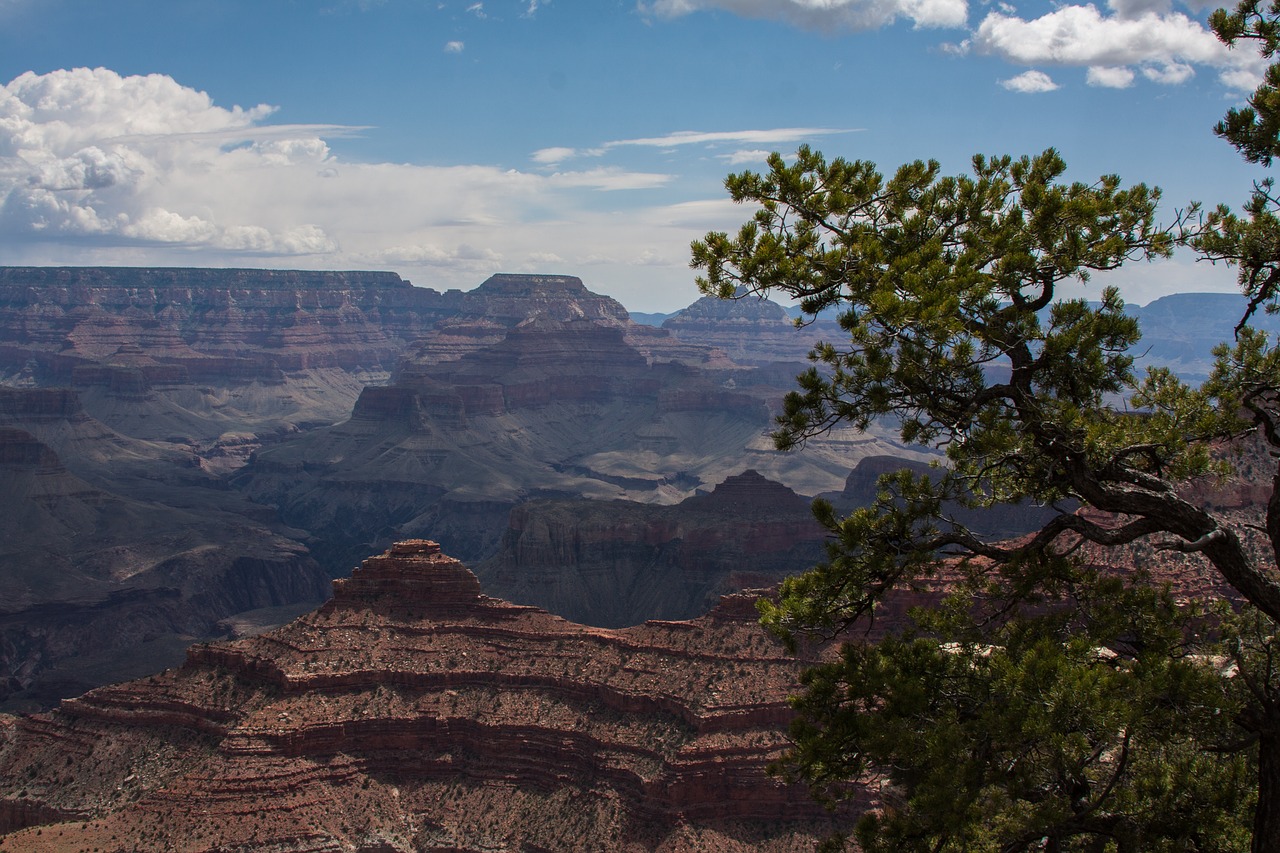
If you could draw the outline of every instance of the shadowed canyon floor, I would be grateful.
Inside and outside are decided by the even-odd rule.
[[[750,595],[729,596],[707,616],[690,622],[653,622],[622,630],[586,628],[538,610],[485,597],[475,576],[429,541],[401,542],[335,584],[335,598],[311,615],[257,638],[193,647],[183,668],[65,701],[54,713],[0,722],[0,829],[0,851],[182,850],[363,851],[635,850],[805,851],[830,829],[832,817],[811,802],[803,789],[772,778],[764,768],[785,748],[786,696],[796,685],[797,663],[759,629]]]

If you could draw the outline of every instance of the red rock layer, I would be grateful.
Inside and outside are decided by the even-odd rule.
[[[6,821],[0,850],[658,850],[803,850],[829,829],[829,817],[799,789],[770,777],[765,766],[781,753],[798,666],[756,626],[749,596],[731,599],[707,617],[691,622],[651,623],[625,630],[587,629],[537,610],[484,597],[472,574],[430,541],[402,542],[335,584],[335,599],[311,615],[261,637],[192,648],[182,669],[65,701],[56,713],[13,721],[0,728],[0,820]]]
[[[222,269],[0,267],[0,367],[15,370],[36,364],[44,383],[104,384],[127,392],[157,382],[271,378],[283,371],[330,367],[391,369],[403,347],[440,318],[457,312],[462,295],[414,287],[391,272],[326,272]]]

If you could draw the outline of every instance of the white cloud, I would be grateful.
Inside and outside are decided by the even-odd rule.
[[[713,132],[689,131],[677,131],[662,136],[611,141],[604,144],[605,148],[636,146],[665,148],[679,145],[729,143],[738,144],[777,144],[803,141],[811,137],[855,132],[855,129],[842,129],[797,127],[759,130],[719,131]]]
[[[966,0],[653,0],[647,3],[641,0],[637,7],[644,13],[670,18],[708,9],[719,9],[746,17],[779,20],[798,27],[822,31],[840,29],[857,31],[879,28],[901,19],[911,20],[916,27],[960,27],[965,25],[968,9]]]
[[[1177,85],[1185,82],[1194,75],[1194,68],[1186,64],[1175,62],[1169,62],[1159,66],[1145,66],[1142,70],[1143,76],[1152,81],[1167,85]]]
[[[1168,85],[1184,82],[1193,74],[1192,63],[1219,68],[1221,82],[1233,88],[1253,88],[1265,63],[1252,51],[1229,51],[1208,29],[1181,13],[1154,11],[1163,7],[1162,3],[1128,0],[1117,3],[1117,15],[1105,16],[1093,5],[1068,5],[1035,19],[1024,19],[1008,13],[993,11],[984,18],[970,40],[971,48],[980,54],[993,55],[1021,65],[1048,64],[1110,69],[1093,75],[1093,81],[1121,79],[1116,69],[1132,66],[1142,67],[1145,78]]]
[[[1055,90],[1060,88],[1046,73],[1036,70],[1029,70],[1012,78],[1001,81],[1001,85],[1005,88],[1020,93],[1041,93]]]
[[[1123,66],[1090,66],[1087,71],[1086,80],[1088,85],[1098,87],[1123,89],[1132,85],[1135,75],[1131,69]]]
[[[454,40],[446,43],[443,50],[447,53],[462,53],[465,48],[465,44],[461,41]]]
[[[335,243],[315,224],[254,222],[251,211],[241,218],[211,216],[208,207],[172,193],[173,185],[214,172],[222,179],[272,167],[317,169],[330,159],[324,140],[296,127],[277,127],[261,134],[255,126],[275,110],[264,105],[249,109],[216,107],[207,94],[187,88],[162,75],[123,77],[106,69],[77,69],[41,75],[24,73],[0,90],[0,229],[52,239],[93,238],[100,241],[202,246],[283,255],[330,251]],[[241,143],[227,150],[228,141]]]
[[[537,163],[547,165],[555,165],[579,155],[578,149],[566,147],[550,147],[535,151],[530,155],[530,159]]]
[[[750,163],[755,164],[763,164],[772,152],[766,149],[746,149],[744,150],[739,150],[723,155],[719,155],[719,159],[726,161],[731,166],[737,166]]]
[[[704,132],[700,131],[677,131],[660,136],[608,141],[599,146],[590,148],[552,147],[537,150],[529,156],[534,162],[546,165],[556,165],[571,159],[585,157],[600,157],[610,150],[627,147],[639,147],[673,149],[687,145],[701,145],[709,147],[725,144],[780,145],[801,142],[815,137],[856,132],[861,129],[846,129],[794,127],[770,129]],[[753,149],[718,156],[731,162],[749,162],[766,157],[770,149]],[[733,161],[737,155],[742,155],[745,160]]]
[[[227,108],[167,77],[123,77],[109,70],[81,70],[23,75],[0,89],[0,239],[7,263],[250,266],[393,269],[423,285],[470,288],[492,272],[510,268],[572,273],[587,256],[599,261],[600,286],[636,289],[638,310],[668,310],[696,299],[687,265],[688,229],[659,197],[675,184],[675,175],[606,166],[542,174],[487,165],[426,166],[348,162],[336,157],[322,137],[355,131],[329,125],[270,125],[271,107]],[[742,212],[733,210],[711,224],[720,229],[731,227]],[[602,206],[599,194],[624,192],[626,196]]]

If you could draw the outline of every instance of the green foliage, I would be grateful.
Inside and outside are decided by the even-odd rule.
[[[843,647],[840,659],[806,674],[790,767],[822,796],[838,796],[854,779],[879,778],[885,783],[885,806],[864,818],[857,831],[865,850],[1230,850],[1245,844],[1249,787],[1265,779],[1257,803],[1280,797],[1279,751],[1265,745],[1280,736],[1280,693],[1266,658],[1270,640],[1234,646],[1236,671],[1261,674],[1234,681],[1203,661],[1208,646],[1166,594],[1082,573],[1075,556],[1083,544],[1169,549],[1200,554],[1271,626],[1280,616],[1280,574],[1246,540],[1255,533],[1184,498],[1179,483],[1227,473],[1213,447],[1256,431],[1280,450],[1280,358],[1264,337],[1243,327],[1234,346],[1218,349],[1215,375],[1198,389],[1164,369],[1134,375],[1132,351],[1141,337],[1117,290],[1104,287],[1097,302],[1057,297],[1060,284],[1131,261],[1166,256],[1176,241],[1192,242],[1236,264],[1253,224],[1218,210],[1203,229],[1186,227],[1194,208],[1165,229],[1154,222],[1159,192],[1106,175],[1091,184],[1060,182],[1066,167],[1055,151],[1018,159],[974,157],[971,174],[944,177],[936,163],[908,163],[887,179],[869,162],[830,161],[803,147],[791,165],[774,154],[766,174],[734,174],[725,183],[733,198],[759,207],[737,234],[711,233],[691,247],[701,289],[711,294],[782,292],[811,314],[835,306],[846,340],[819,344],[778,420],[777,445],[786,450],[841,423],[863,428],[878,420],[895,424],[903,442],[946,453],[936,476],[887,475],[875,503],[839,519],[829,504],[815,503],[815,514],[831,533],[826,559],[761,604],[762,622],[794,648],[807,638],[833,638],[876,613],[887,596],[930,577],[944,555],[964,557],[973,571],[967,592],[992,605],[980,616],[963,596],[937,612],[919,612],[910,633]],[[987,542],[947,510],[1028,501],[1055,510],[1041,529],[1017,541]],[[1280,845],[1280,823],[1262,816],[1253,849]],[[1264,531],[1280,551],[1280,505],[1276,501]],[[1260,278],[1251,307],[1274,295],[1274,285]],[[1262,742],[1259,773],[1241,747]]]
[[[1247,846],[1254,769],[1240,752],[1205,748],[1230,744],[1239,734],[1232,722],[1240,703],[1216,667],[1227,659],[1191,655],[1197,626],[1187,611],[1150,586],[1077,572],[1069,581],[1073,598],[987,624],[966,589],[937,611],[918,611],[916,631],[875,644],[846,644],[838,660],[808,670],[793,730],[795,771],[822,799],[840,798],[851,779],[880,778],[883,803],[859,822],[856,834],[863,851],[950,851],[1091,850],[1230,851]]]

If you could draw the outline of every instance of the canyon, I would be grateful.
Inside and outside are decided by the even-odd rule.
[[[661,851],[794,851],[810,849],[847,813],[830,814],[810,800],[806,789],[769,775],[767,765],[781,755],[800,663],[755,625],[754,594],[730,595],[699,620],[652,622],[618,630],[592,628],[483,595],[476,576],[429,540],[398,542],[334,584],[334,597],[317,611],[260,636],[191,647],[182,668],[63,701],[54,712],[0,721],[0,850],[46,851],[133,850],[409,851],[578,850]],[[872,803],[869,790],[851,800],[851,809]]]
[[[249,626],[274,625],[324,600],[329,579],[399,537],[430,536],[476,564],[496,554],[513,509],[534,499],[630,500],[660,506],[676,504],[752,467],[804,494],[836,487],[859,454],[893,450],[878,436],[841,433],[793,457],[773,452],[767,436],[771,418],[797,367],[739,365],[722,351],[631,321],[624,306],[570,276],[497,275],[466,293],[417,287],[391,273],[173,269],[0,267],[0,487],[8,497],[0,562],[0,708],[35,710],[94,686],[175,665],[188,644]],[[687,616],[726,584],[708,581],[706,595],[631,610],[635,623],[660,614]]]
[[[498,274],[467,292],[417,287],[390,272],[0,267],[0,489],[7,497],[0,525],[0,709],[38,710],[91,687],[177,665],[189,643],[279,624],[324,600],[330,579],[400,538],[431,538],[471,565],[497,594],[602,627],[693,617],[736,586],[770,583],[813,562],[821,544],[803,504],[821,494],[844,509],[870,501],[874,491],[853,482],[860,465],[925,465],[930,457],[899,447],[890,427],[831,431],[795,453],[777,453],[768,432],[812,345],[840,334],[832,317],[797,328],[787,308],[750,295],[728,301],[701,298],[657,327],[633,322],[624,306],[572,276]],[[1147,306],[1156,354],[1191,370],[1189,350],[1219,330],[1229,295],[1185,295]],[[750,471],[778,490],[777,500],[738,507],[715,496]],[[1011,533],[1029,521],[1003,519]]]

